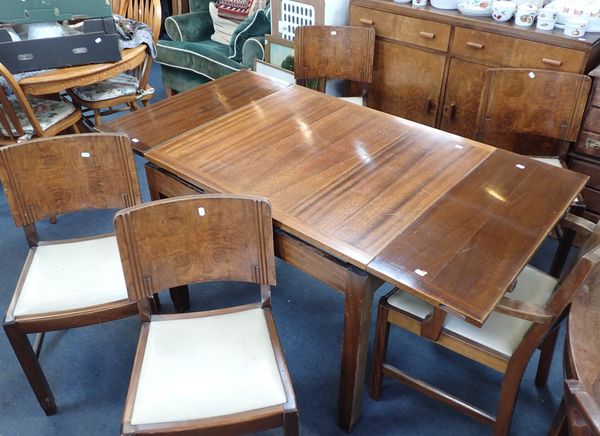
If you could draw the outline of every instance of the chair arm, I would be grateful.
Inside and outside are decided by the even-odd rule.
[[[210,39],[210,37],[214,31],[212,20],[208,11],[195,12],[174,16],[167,17],[165,21],[165,28],[170,38],[174,41],[198,41]]]
[[[242,64],[247,67],[252,69],[254,65],[254,59],[264,60],[265,56],[265,39],[263,34],[259,36],[253,36],[247,39],[244,43],[242,49]]]
[[[560,223],[561,227],[567,228],[573,230],[578,234],[586,238],[592,233],[594,232],[595,224],[592,222],[582,217],[580,217],[570,213],[567,213],[563,218]]]
[[[531,303],[509,298],[505,296],[496,306],[494,310],[499,313],[530,321],[541,324],[548,324],[552,322],[554,318],[550,313],[546,311],[544,307]]]

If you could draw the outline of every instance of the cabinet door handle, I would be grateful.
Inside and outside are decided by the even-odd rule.
[[[468,41],[466,44],[468,47],[476,49],[483,49],[485,44],[479,43]]]
[[[554,66],[560,66],[562,65],[562,61],[548,58],[543,58],[542,61],[543,63]]]
[[[426,110],[426,114],[432,115],[435,111],[436,106],[437,106],[435,102],[432,98],[429,98],[427,101]]]
[[[450,104],[445,106],[444,108],[444,112],[446,116],[447,116],[449,120],[453,121],[455,117],[456,113],[456,104],[454,103],[450,103]]]
[[[420,36],[425,38],[428,39],[433,39],[435,38],[435,34],[433,33],[421,31],[419,33]]]
[[[360,22],[363,24],[368,25],[374,25],[374,21],[369,19],[364,18],[360,18]]]

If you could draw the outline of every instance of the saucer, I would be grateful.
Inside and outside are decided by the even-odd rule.
[[[460,12],[465,15],[470,16],[491,16],[492,12],[492,7],[486,8],[485,9],[481,8],[477,8],[469,7],[463,3],[459,3],[457,7]]]

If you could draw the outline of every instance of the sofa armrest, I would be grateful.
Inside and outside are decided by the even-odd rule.
[[[247,39],[244,44],[242,48],[242,64],[248,68],[252,69],[254,65],[254,59],[264,60],[265,56],[265,40],[264,36],[255,36]]]
[[[214,32],[212,20],[208,11],[195,12],[174,16],[167,17],[165,21],[165,28],[170,38],[174,41],[199,41],[209,39]]]

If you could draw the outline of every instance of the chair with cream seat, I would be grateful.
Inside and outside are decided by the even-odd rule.
[[[45,98],[27,98],[13,75],[8,71],[4,65],[0,64],[0,77],[4,79],[7,89],[0,86],[0,143],[10,143],[35,137],[50,137],[70,128],[76,133],[80,132],[75,124],[81,119],[81,112],[71,103],[60,99],[52,100]]]
[[[360,83],[361,96],[356,97],[350,96],[342,98],[350,102],[363,106],[367,105],[368,85],[372,83],[375,41],[375,30],[371,27],[345,26],[300,26],[295,29],[294,60],[294,73],[297,83],[306,86],[308,81],[315,80],[319,81],[319,89],[325,91],[325,81],[329,79]]]
[[[135,104],[140,101],[145,107],[154,94],[154,88],[150,86],[148,82],[152,61],[151,55],[147,53],[144,62],[135,69],[97,83],[68,90],[69,95],[75,104],[80,107],[93,110],[95,126],[100,126],[102,115],[107,115],[126,110],[134,111],[139,107]],[[156,44],[160,33],[161,21],[161,7],[160,0],[112,0],[112,8],[115,14],[147,24],[151,31],[154,44]],[[123,108],[117,108],[121,105],[127,105]]]
[[[600,272],[598,263],[600,252],[600,225],[592,231],[580,253],[581,257],[565,279],[561,281],[530,266],[525,267],[517,279],[513,289],[503,298],[481,328],[472,325],[452,314],[446,314],[440,336],[435,343],[504,374],[497,409],[495,416],[424,381],[410,376],[396,367],[386,359],[390,327],[393,324],[420,336],[423,325],[433,314],[434,307],[398,289],[394,290],[380,300],[378,312],[376,337],[370,395],[375,399],[380,398],[384,376],[388,376],[452,407],[484,423],[492,425],[496,435],[508,433],[522,377],[528,362],[538,345],[570,302],[575,292],[590,278]],[[575,224],[577,217],[568,215],[566,220]]]
[[[275,284],[275,267],[270,203],[259,197],[225,195],[204,195],[162,200],[120,211],[115,218],[115,228],[130,301],[139,301],[140,314],[143,323],[125,406],[122,428],[122,434],[150,434],[247,433],[282,426],[286,434],[298,434],[298,418],[293,389],[277,334],[270,306],[270,286]],[[225,291],[230,281],[253,283],[260,289],[261,300],[255,303],[202,312],[150,316],[147,299],[160,290],[191,283],[221,281]]]
[[[126,136],[109,134],[84,134],[32,140],[0,148],[0,174],[15,224],[24,230],[30,249],[4,320],[3,326],[9,341],[40,404],[47,416],[57,412],[55,400],[38,358],[45,332],[96,324],[136,314],[137,306],[128,301],[115,235],[95,235],[90,237],[55,241],[41,241],[35,226],[36,221],[60,214],[90,209],[117,209],[138,204],[141,200],[130,142]],[[38,334],[32,347],[27,334]]]

